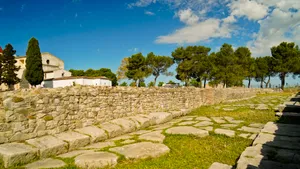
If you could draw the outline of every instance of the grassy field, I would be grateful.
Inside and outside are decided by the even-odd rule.
[[[217,135],[212,132],[211,131],[209,136],[203,138],[199,138],[192,136],[170,135],[166,134],[166,138],[163,143],[168,146],[171,150],[169,154],[158,158],[141,160],[137,161],[125,160],[124,157],[121,157],[118,164],[115,168],[118,169],[203,169],[208,169],[213,162],[219,162],[231,165],[235,165],[236,161],[240,155],[253,141],[239,137],[230,138],[223,135]],[[285,93],[262,94],[252,99],[233,103],[225,103],[217,105],[203,106],[191,112],[190,116],[205,116],[210,117],[227,116],[235,118],[237,120],[242,120],[245,122],[240,125],[246,125],[252,123],[266,123],[270,121],[275,121],[279,120],[275,116],[274,110],[259,110],[251,109],[246,104],[260,104],[260,103],[268,105],[272,108],[276,107],[279,104],[284,102],[293,93],[289,92],[283,92]],[[69,165],[61,169],[78,169],[74,164],[74,159],[63,159]],[[221,108],[233,108],[236,110],[230,111],[225,111]]]

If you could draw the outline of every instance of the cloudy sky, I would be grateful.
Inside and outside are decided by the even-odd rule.
[[[167,0],[42,0],[0,0],[0,17],[1,21],[0,28],[1,33],[0,40],[0,46],[10,43],[14,46],[20,56],[25,54],[28,40],[34,36],[40,41],[41,51],[52,53],[65,61],[66,69],[82,69],[107,67],[116,71],[123,57],[126,57],[138,52],[145,54],[152,52],[161,55],[170,55],[177,46],[202,45],[210,47],[213,51],[217,51],[223,43],[230,43],[235,48],[239,46],[246,46],[251,49],[252,55],[256,57],[270,55],[270,47],[277,45],[282,41],[295,42],[300,45],[300,0],[294,0]]]

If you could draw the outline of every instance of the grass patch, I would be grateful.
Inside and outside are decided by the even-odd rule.
[[[46,121],[50,121],[53,120],[53,116],[51,115],[47,115],[42,118]]]
[[[18,103],[24,101],[24,98],[18,97],[13,97],[12,100],[14,103]]]
[[[165,169],[173,168],[175,169],[179,168],[190,169],[203,168],[207,169],[212,163],[217,161],[223,163],[234,165],[236,160],[245,148],[250,144],[251,144],[251,140],[240,138],[239,137],[231,138],[221,135],[217,135],[211,134],[210,136],[202,138],[198,138],[193,136],[169,135],[168,134],[164,142],[170,149],[171,151],[170,153],[159,158],[141,160],[137,162],[131,161],[133,160],[124,161],[116,166],[116,169],[154,169],[164,168]]]

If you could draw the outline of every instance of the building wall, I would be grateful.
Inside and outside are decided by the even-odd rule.
[[[188,88],[177,88],[173,89],[167,88],[143,88],[121,87],[106,87],[84,86],[71,87],[52,89],[36,89],[13,91],[2,93],[0,119],[0,144],[8,142],[20,141],[41,136],[48,134],[53,134],[86,126],[100,124],[107,121],[119,118],[131,116],[139,114],[148,114],[153,112],[170,111],[174,111],[184,109],[192,109],[205,105],[214,104],[231,100],[246,99],[255,96],[257,92],[272,92],[272,90],[264,89],[250,89],[246,88],[228,89],[210,89]]]
[[[86,86],[84,85],[91,86],[112,86],[112,84],[110,80],[102,79],[85,79],[82,78],[78,79],[74,79],[56,80],[48,80],[43,82],[42,86],[44,86],[46,88],[55,88],[71,86],[76,85],[81,85]]]

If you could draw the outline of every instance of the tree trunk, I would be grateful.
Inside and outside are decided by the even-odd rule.
[[[267,89],[270,83],[270,77],[269,75],[268,80],[266,84],[266,87]]]
[[[248,78],[248,88],[250,88],[251,82],[251,78]]]
[[[154,83],[154,87],[156,84],[156,83],[158,76],[155,76]]]
[[[286,73],[282,72],[281,75],[281,89],[284,90],[285,83],[285,79]]]
[[[223,87],[224,89],[226,86],[226,82],[224,80],[223,84],[224,82]]]
[[[263,88],[263,79],[261,79],[261,88]]]
[[[206,80],[207,80],[205,76],[204,81],[204,88],[206,88]]]
[[[8,85],[8,87],[10,91],[14,90],[14,85]]]

